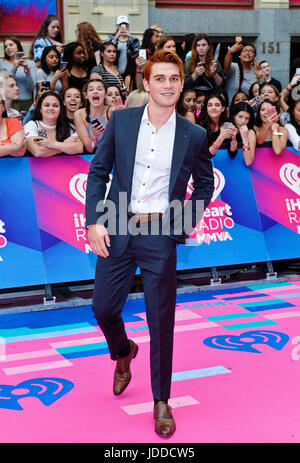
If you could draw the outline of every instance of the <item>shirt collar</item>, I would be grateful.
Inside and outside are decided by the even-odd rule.
[[[170,117],[164,125],[170,124],[175,125],[176,117],[176,113],[175,108]],[[145,105],[147,106],[145,106],[142,118],[142,121],[144,121],[152,125],[150,121],[149,122],[148,113],[148,104]]]

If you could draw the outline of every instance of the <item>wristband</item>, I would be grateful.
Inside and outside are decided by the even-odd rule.
[[[228,49],[227,54],[231,55],[232,53],[230,49],[230,47],[228,47]]]
[[[288,85],[284,88],[289,92],[291,91],[291,87]]]
[[[27,68],[24,68],[24,72],[25,74],[29,74],[31,71],[28,65]]]
[[[277,131],[273,131],[272,134],[275,135],[282,136],[283,134],[282,133]]]
[[[216,146],[213,142],[211,146],[212,147],[217,151],[219,148],[220,147]]]
[[[251,149],[249,144],[247,145],[243,145],[243,148],[241,150],[242,152],[247,151],[249,151]]]

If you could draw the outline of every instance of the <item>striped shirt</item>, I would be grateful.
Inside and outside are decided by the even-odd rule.
[[[96,65],[98,66],[93,67],[91,71],[91,74],[95,73],[99,74],[102,78],[102,79],[106,86],[116,85],[121,88],[125,86],[124,83],[122,75],[120,73],[119,68],[115,67],[118,72],[118,76],[116,76],[107,71],[104,66],[100,65]]]

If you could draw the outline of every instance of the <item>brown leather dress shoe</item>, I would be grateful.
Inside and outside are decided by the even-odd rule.
[[[130,364],[132,359],[135,358],[138,352],[138,346],[131,340],[129,340],[130,346],[130,353],[125,357],[117,359],[116,367],[114,372],[114,376],[113,393],[118,396],[123,392],[128,385],[132,377],[130,369]]]
[[[163,401],[158,401],[154,406],[155,431],[159,436],[164,437],[170,437],[174,433],[176,429],[176,425],[173,417],[171,411],[171,407]]]

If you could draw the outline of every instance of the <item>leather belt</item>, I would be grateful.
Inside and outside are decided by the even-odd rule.
[[[148,223],[154,221],[158,221],[162,219],[164,214],[155,212],[153,213],[137,214],[133,214],[130,220],[132,220],[136,223]]]

